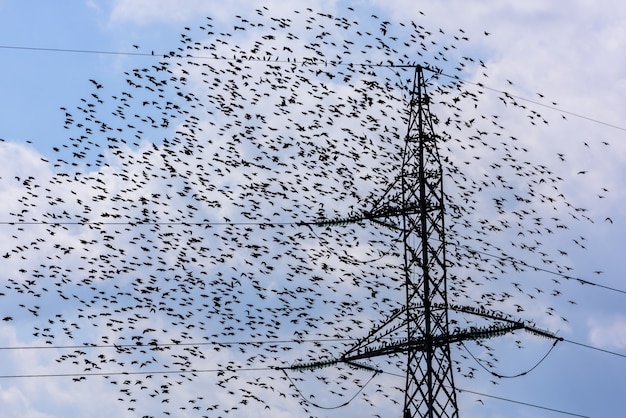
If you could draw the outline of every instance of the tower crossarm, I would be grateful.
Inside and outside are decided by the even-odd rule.
[[[372,358],[382,356],[388,356],[401,353],[405,353],[409,351],[423,351],[435,347],[445,347],[451,344],[468,340],[479,340],[497,337],[516,330],[527,328],[522,322],[513,322],[504,324],[495,324],[485,327],[473,327],[446,335],[434,336],[430,338],[416,338],[408,340],[400,340],[384,342],[375,347],[366,347],[362,350],[345,355],[340,358],[340,361],[347,362]]]
[[[447,308],[454,311],[466,313],[512,324],[520,325],[518,329],[523,329],[527,332],[539,336],[560,341],[564,339],[556,336],[556,334],[550,331],[536,327],[522,320],[513,318],[509,315],[498,311],[493,311],[462,305],[455,305],[451,304],[447,306]]]
[[[367,220],[380,225],[393,229],[398,229],[400,228],[399,224],[390,223],[389,218],[398,218],[398,221],[402,216],[415,215],[419,215],[420,208],[416,205],[408,205],[402,208],[387,206],[383,206],[373,211],[364,212],[360,214],[328,219],[322,219],[309,223],[318,226],[336,226],[361,222]]]

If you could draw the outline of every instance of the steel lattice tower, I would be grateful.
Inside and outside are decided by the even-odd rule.
[[[400,195],[392,193],[384,198],[399,210],[403,231],[404,263],[404,276],[406,295],[405,307],[407,338],[409,342],[423,340],[423,347],[410,347],[407,352],[407,371],[404,410],[404,417],[412,417],[415,412],[418,416],[458,417],[450,355],[450,346],[444,341],[448,335],[448,316],[445,247],[443,177],[429,106],[429,97],[426,93],[422,67],[417,67],[415,72],[407,132],[399,182]]]
[[[404,417],[458,417],[450,354],[446,273],[444,214],[443,172],[438,153],[437,140],[429,108],[429,97],[426,92],[423,68],[418,66],[415,71],[410,101],[407,128],[399,176],[392,182],[368,215],[377,219],[386,218],[386,222],[395,224],[402,230],[403,252],[403,271],[406,300],[400,323],[406,330],[406,342],[390,346],[406,352],[406,381],[404,407]],[[395,329],[393,322],[387,322],[371,336],[374,337],[389,326]]]
[[[434,130],[422,66],[416,66],[410,97],[407,128],[399,173],[368,212],[355,216],[333,220],[322,220],[313,224],[323,226],[368,220],[401,231],[403,246],[403,282],[406,300],[402,308],[397,310],[336,359],[293,365],[287,369],[311,369],[341,363],[378,371],[357,361],[382,356],[404,354],[406,367],[403,418],[423,417],[432,418],[459,417],[451,358],[450,345],[461,341],[492,338],[514,330],[523,329],[537,335],[556,340],[561,340],[553,334],[501,313],[468,306],[450,305],[447,300],[446,237],[444,220],[445,206],[443,186],[443,169],[438,152],[438,137]],[[450,331],[448,316],[450,311],[479,316],[493,321],[491,326]]]
[[[404,405],[404,417],[458,417],[450,354],[450,342],[459,340],[460,334],[449,336],[446,272],[444,214],[443,172],[437,149],[437,137],[434,131],[422,67],[416,65],[409,105],[407,129],[402,156],[400,172],[368,212],[358,216],[336,220],[326,220],[316,223],[323,226],[352,221],[370,220],[402,232],[403,252],[403,279],[406,296],[404,307],[372,329],[368,335],[355,344],[336,361],[352,363],[356,360],[406,352],[406,381]],[[293,367],[309,368],[329,364],[322,362]]]

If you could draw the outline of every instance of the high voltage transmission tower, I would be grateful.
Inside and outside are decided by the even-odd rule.
[[[367,220],[400,231],[403,245],[403,280],[406,298],[403,308],[397,310],[336,359],[293,365],[290,369],[310,369],[340,363],[376,370],[358,361],[380,356],[406,355],[406,376],[404,394],[403,418],[422,417],[458,417],[458,411],[451,358],[450,345],[464,341],[487,339],[520,329],[551,339],[560,340],[555,335],[498,312],[468,306],[450,305],[447,298],[446,234],[444,218],[446,207],[443,188],[443,170],[437,147],[439,138],[435,132],[429,107],[430,97],[426,91],[423,67],[416,65],[409,105],[408,125],[402,155],[400,172],[368,212],[347,218],[320,221],[316,224],[323,226]],[[490,326],[450,330],[449,315],[451,311],[483,317],[493,321]]]

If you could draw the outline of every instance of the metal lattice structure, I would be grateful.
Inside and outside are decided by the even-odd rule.
[[[389,347],[406,351],[406,382],[404,406],[404,416],[443,417],[458,417],[450,355],[446,274],[443,175],[437,147],[437,140],[429,107],[429,97],[426,92],[423,68],[418,66],[415,71],[400,175],[390,185],[373,208],[371,215],[376,218],[388,218],[387,222],[396,224],[402,232],[404,266],[403,270],[406,300],[401,322],[406,331],[406,343]],[[393,327],[394,319],[384,324]]]
[[[406,386],[404,392],[404,417],[457,417],[458,413],[450,355],[450,343],[467,337],[462,333],[449,334],[446,271],[444,214],[443,171],[437,148],[437,140],[429,107],[429,97],[426,92],[423,68],[416,65],[409,107],[408,125],[399,175],[392,181],[370,211],[353,220],[365,219],[401,231],[403,247],[403,280],[406,296],[404,308],[397,311],[378,326],[341,356],[340,361],[352,364],[357,360],[400,353],[406,353]]]
[[[554,334],[503,314],[473,307],[448,304],[447,292],[446,235],[444,215],[446,208],[444,197],[443,170],[438,151],[438,140],[429,106],[430,98],[427,93],[423,67],[416,65],[409,105],[407,129],[402,156],[400,172],[367,213],[338,220],[324,220],[316,223],[323,226],[367,220],[401,232],[403,251],[403,282],[406,298],[403,307],[397,310],[335,360],[292,365],[291,369],[309,369],[341,363],[378,372],[379,371],[358,361],[381,356],[405,355],[406,375],[404,394],[403,418],[421,417],[436,418],[459,417],[452,367],[450,345],[467,340],[487,339],[520,329],[549,339],[560,340]],[[487,327],[450,330],[448,316],[451,311],[485,318],[493,322]]]
[[[424,74],[419,66],[416,71],[400,181],[401,185],[401,220],[403,228],[405,286],[406,290],[406,303],[407,337],[410,342],[424,338],[423,348],[411,347],[408,351],[404,415],[412,417],[414,411],[423,416],[453,417],[458,415],[457,410],[450,356],[450,349],[448,343],[436,344],[448,335],[448,320],[447,309],[444,216],[444,203],[441,165],[437,151],[436,139],[428,106],[428,99],[424,87]]]

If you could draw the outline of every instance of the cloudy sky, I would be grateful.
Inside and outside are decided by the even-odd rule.
[[[515,135],[526,138],[527,157],[551,165],[565,178],[564,190],[595,222],[576,223],[571,235],[585,237],[584,252],[571,242],[571,236],[555,244],[569,252],[572,269],[568,274],[599,286],[566,279],[562,291],[567,294],[553,308],[569,319],[556,330],[564,339],[533,372],[514,379],[494,379],[479,367],[474,380],[455,375],[461,416],[500,417],[568,416],[618,417],[624,409],[625,359],[614,353],[626,353],[626,318],[622,260],[626,240],[626,194],[622,185],[626,177],[626,51],[626,5],[613,1],[506,1],[447,1],[418,3],[401,0],[375,1],[320,1],[290,3],[289,9],[309,8],[333,14],[354,13],[365,20],[373,14],[390,22],[421,21],[430,31],[452,34],[462,29],[469,39],[458,54],[484,61],[487,71],[479,66],[462,75],[468,81],[486,85],[485,111],[497,113],[517,130]],[[230,28],[236,14],[251,14],[254,8],[266,6],[277,15],[285,15],[284,2],[210,1],[129,0],[48,2],[0,0],[0,53],[2,57],[0,132],[0,204],[6,236],[11,235],[9,213],[19,212],[25,203],[16,199],[25,192],[16,177],[47,178],[53,170],[49,162],[56,158],[53,148],[68,144],[68,130],[64,129],[65,111],[81,105],[80,99],[92,93],[91,78],[108,87],[108,92],[123,91],[130,70],[152,65],[154,58],[176,48],[183,28],[201,26],[210,15],[218,25]],[[19,311],[2,307],[1,316],[15,319],[0,322],[0,409],[14,417],[135,416],[116,400],[119,392],[103,378],[93,377],[76,384],[66,377],[14,377],[63,373],[55,364],[56,352],[28,347],[41,346],[41,340],[32,337],[32,326]],[[513,375],[529,369],[549,350],[551,344],[539,340],[524,354],[501,352],[501,375]],[[507,113],[497,99],[503,90],[549,119],[551,125],[524,137],[528,125],[524,113]],[[286,417],[304,414],[296,401],[277,407]],[[2,282],[14,279],[11,260],[3,259]],[[379,416],[400,416],[400,407],[385,404]],[[532,319],[547,327],[551,320],[539,312]],[[2,255],[11,250],[15,241],[0,243]],[[385,384],[402,386],[403,379],[386,377]],[[338,416],[329,411],[312,409],[315,416]],[[219,392],[214,395],[218,404],[227,395]],[[467,167],[470,173],[480,173],[480,167]],[[229,357],[221,353],[215,365]],[[560,240],[558,233],[549,239]]]

